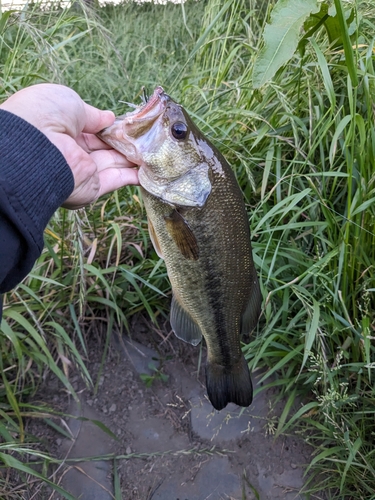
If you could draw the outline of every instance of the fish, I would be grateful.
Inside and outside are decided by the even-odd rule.
[[[241,348],[241,335],[250,333],[256,327],[260,315],[262,298],[256,270],[253,261],[249,221],[242,193],[232,169],[217,148],[204,136],[181,105],[176,102],[158,85],[147,102],[115,120],[114,124],[102,130],[97,136],[139,166],[139,182],[148,220],[150,238],[158,256],[164,259],[172,290],[170,321],[172,329],[177,337],[195,346],[205,339],[207,354],[205,370],[207,395],[215,410],[221,410],[230,402],[246,408],[253,402],[253,388],[249,368]]]

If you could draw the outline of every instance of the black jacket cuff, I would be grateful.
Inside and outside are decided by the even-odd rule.
[[[0,184],[7,195],[8,199],[14,210],[20,214],[25,213],[33,222],[38,233],[42,232],[55,211],[69,196],[74,188],[74,180],[73,175],[63,156],[44,134],[27,122],[15,115],[0,109]]]

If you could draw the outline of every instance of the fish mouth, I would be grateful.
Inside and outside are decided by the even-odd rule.
[[[125,114],[123,117],[124,131],[126,126],[126,136],[135,138],[142,134],[153,125],[153,124],[165,110],[170,97],[166,94],[161,86],[158,86],[145,104],[133,111]]]
[[[170,98],[165,93],[163,87],[157,86],[151,96],[146,103],[139,108],[132,112],[126,114],[126,116],[135,116],[139,119],[141,119],[151,111],[153,110],[154,106],[158,108],[158,104],[162,104]]]
[[[161,125],[156,127],[154,125],[164,113],[171,98],[166,94],[161,86],[158,86],[146,103],[134,110],[116,118],[115,122],[110,126],[104,129],[97,134],[99,138],[127,157],[131,161],[138,165],[143,164],[142,152],[146,150],[151,143],[157,143],[158,131]]]

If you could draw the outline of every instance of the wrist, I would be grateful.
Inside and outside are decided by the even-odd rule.
[[[74,181],[72,173],[62,154],[41,131],[23,119],[3,109],[0,109],[0,121],[1,125],[0,144],[1,155],[0,160],[0,181],[11,202],[20,213],[27,213],[38,229],[44,229],[56,209],[68,198],[74,187]]]

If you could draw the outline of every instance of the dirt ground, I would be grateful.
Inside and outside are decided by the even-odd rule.
[[[83,500],[109,500],[113,498],[127,500],[217,500],[221,499],[244,500],[301,500],[306,497],[299,492],[304,482],[303,474],[305,466],[311,459],[312,450],[296,435],[282,436],[275,440],[273,434],[277,420],[283,408],[283,403],[275,404],[276,394],[273,390],[261,391],[250,408],[242,411],[234,405],[222,412],[216,412],[206,399],[202,367],[197,375],[201,350],[188,345],[165,332],[160,332],[143,319],[139,317],[132,327],[132,337],[135,347],[114,335],[104,364],[101,369],[104,342],[94,335],[90,337],[86,362],[97,389],[88,388],[77,370],[70,373],[70,379],[80,399],[78,405],[51,374],[36,397],[56,410],[73,416],[53,419],[65,434],[39,420],[28,420],[26,430],[40,439],[45,450],[58,458],[67,460],[62,465],[51,467],[51,476],[75,498]],[[31,482],[24,499],[59,500],[64,496],[37,482]],[[102,423],[114,434],[102,431]],[[92,457],[87,460],[76,461],[83,457]]]

